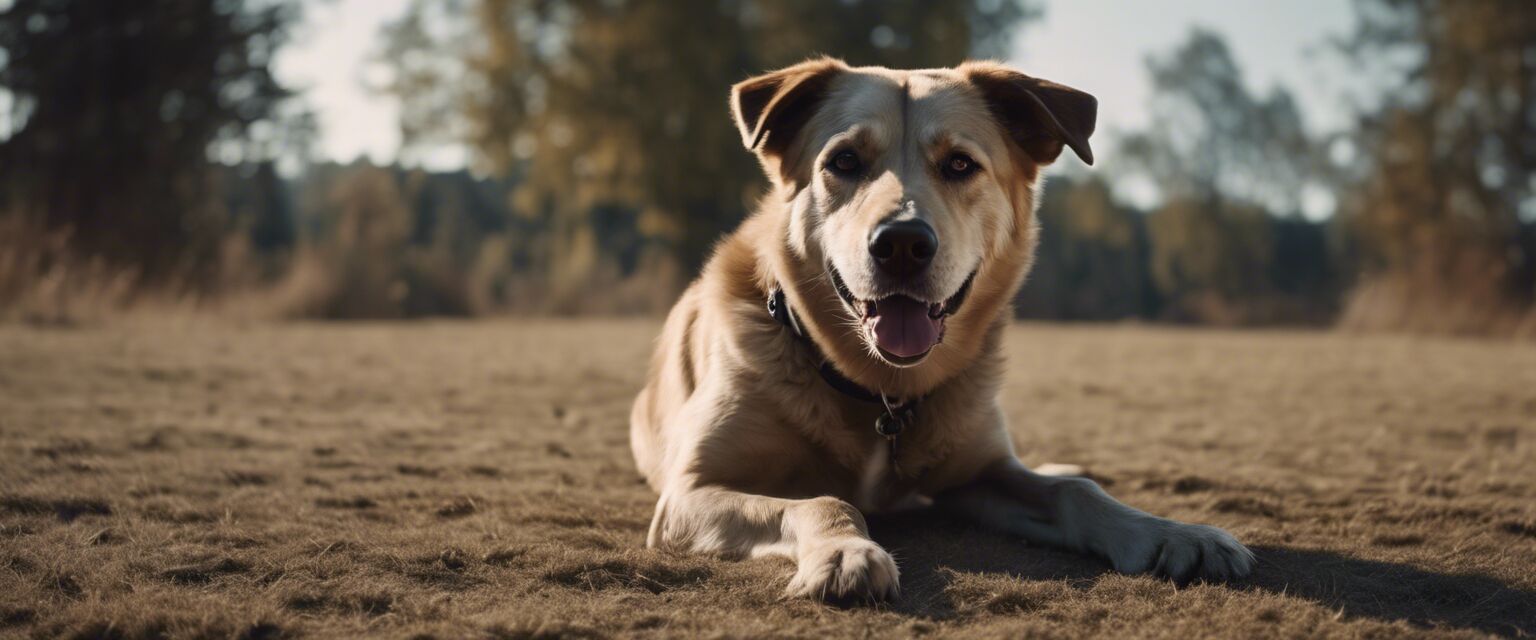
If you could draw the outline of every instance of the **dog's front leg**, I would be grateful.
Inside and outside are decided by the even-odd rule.
[[[864,518],[852,505],[832,497],[805,499],[781,499],[703,486],[662,494],[648,536],[649,547],[712,553],[734,558],[784,555],[796,560],[797,570],[785,592],[794,597],[886,599],[899,595],[899,579],[896,564],[889,554],[869,538]]]
[[[937,503],[972,519],[1041,544],[1092,553],[1108,560],[1116,570],[1128,573],[1152,572],[1182,582],[1195,579],[1223,580],[1247,576],[1255,563],[1252,553],[1227,532],[1211,526],[1182,523],[1156,517],[1118,502],[1088,478],[1043,475],[1032,472],[1012,456],[989,465],[975,482],[937,496]]]

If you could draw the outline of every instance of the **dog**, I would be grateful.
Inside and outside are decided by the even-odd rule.
[[[732,86],[729,105],[745,146],[756,155],[772,186],[756,211],[722,241],[667,317],[648,375],[631,414],[631,442],[636,465],[659,496],[646,541],[649,547],[741,558],[786,555],[798,565],[785,592],[794,597],[879,600],[899,597],[899,570],[891,555],[869,537],[863,514],[929,506],[952,512],[1032,542],[1093,554],[1123,573],[1155,573],[1178,581],[1235,579],[1250,574],[1255,558],[1233,536],[1218,528],[1160,518],[1121,504],[1086,477],[1030,471],[1017,459],[997,397],[1004,367],[999,351],[1015,294],[1030,268],[1038,234],[1035,213],[1042,170],[1068,148],[1090,165],[1097,103],[1089,94],[988,61],[922,71],[853,66],[823,57],[749,79]]]

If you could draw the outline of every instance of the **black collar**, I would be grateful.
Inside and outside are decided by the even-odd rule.
[[[789,307],[786,297],[782,289],[775,287],[767,300],[767,308],[771,316],[781,324],[790,329],[791,333],[810,350],[820,362],[818,371],[823,380],[833,389],[853,399],[882,406],[886,409],[877,420],[875,427],[878,434],[892,440],[914,421],[916,409],[922,397],[893,402],[879,391],[871,391],[843,375],[822,352],[802,328],[799,319]]]

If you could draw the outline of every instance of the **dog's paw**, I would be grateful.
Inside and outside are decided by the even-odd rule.
[[[877,544],[864,538],[848,537],[826,541],[799,558],[797,571],[786,589],[786,596],[830,600],[887,600],[899,597],[899,574],[893,557]]]
[[[1131,538],[1109,548],[1107,555],[1116,570],[1126,573],[1148,573],[1169,578],[1181,584],[1196,580],[1223,581],[1243,578],[1251,573],[1255,560],[1253,554],[1230,534],[1213,526],[1182,523],[1154,518],[1127,532]]]

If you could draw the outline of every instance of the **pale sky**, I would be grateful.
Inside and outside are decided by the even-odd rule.
[[[1199,0],[1163,1],[1113,0],[1047,0],[1045,18],[1026,27],[1010,61],[1033,75],[1049,78],[1093,93],[1100,99],[1099,131],[1108,135],[1145,126],[1149,85],[1143,60],[1150,53],[1164,53],[1183,41],[1194,26],[1207,27],[1225,36],[1254,91],[1264,91],[1281,81],[1294,92],[1314,132],[1343,126],[1348,114],[1340,97],[1346,77],[1336,58],[1323,51],[1326,37],[1344,34],[1352,25],[1351,7],[1347,0]],[[399,144],[396,105],[389,99],[369,94],[363,82],[371,70],[368,60],[381,25],[401,14],[409,0],[336,0],[324,3],[310,3],[295,42],[281,54],[276,68],[280,79],[307,91],[306,99],[318,117],[322,135],[316,150],[321,158],[347,162],[363,154],[382,164],[394,160]],[[430,160],[436,169],[463,165],[463,151],[446,148]]]
[[[1285,2],[1246,0],[1133,1],[1129,0],[1053,0],[1047,3],[1045,19],[1028,27],[1017,41],[1012,61],[1027,72],[1086,90],[1099,98],[1099,132],[1141,128],[1147,123],[1145,107],[1151,89],[1143,60],[1150,54],[1164,55],[1185,40],[1193,28],[1204,27],[1224,36],[1251,88],[1262,95],[1278,82],[1286,86],[1300,102],[1309,126],[1315,132],[1346,125],[1347,112],[1340,100],[1342,75],[1338,58],[1327,51],[1326,38],[1344,35],[1354,24],[1350,3],[1345,0],[1289,0]]]
[[[315,151],[319,158],[347,162],[364,155],[381,164],[393,161],[399,146],[398,109],[393,100],[375,95],[366,89],[367,74],[374,72],[369,63],[380,30],[385,23],[400,16],[409,4],[409,0],[336,0],[306,3],[304,19],[291,44],[279,52],[274,69],[278,79],[287,85],[304,91],[304,99],[316,115],[321,130]]]

